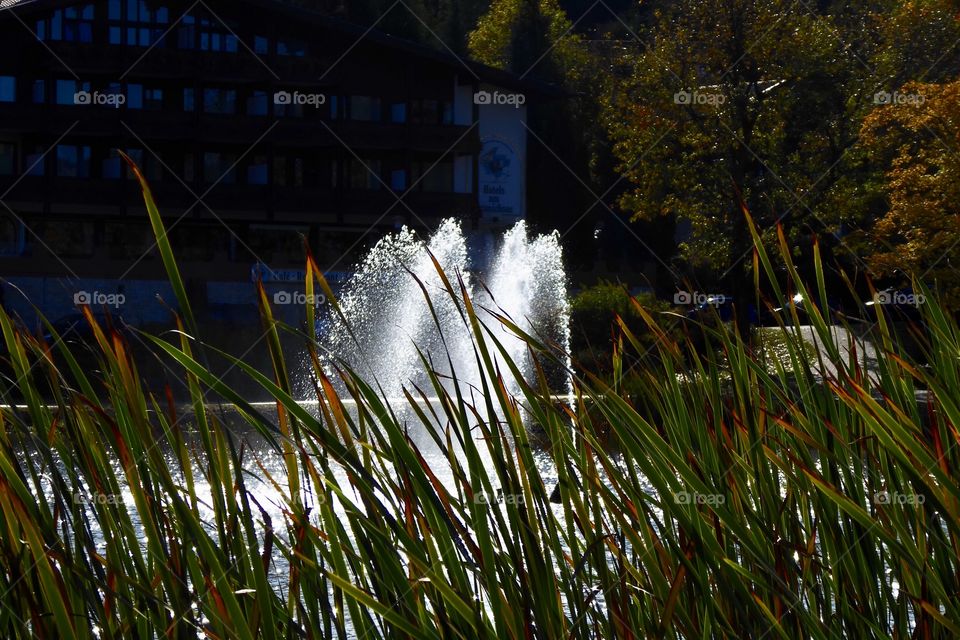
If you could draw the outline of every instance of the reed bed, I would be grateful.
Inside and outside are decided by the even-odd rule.
[[[95,333],[99,367],[84,367],[64,340],[37,338],[4,313],[0,317],[12,387],[0,412],[0,636],[11,638],[765,638],[943,638],[960,636],[960,488],[957,481],[960,413],[960,340],[954,320],[926,290],[921,359],[908,356],[882,312],[876,316],[877,364],[869,371],[834,345],[826,319],[815,312],[811,321],[835,374],[819,376],[795,315],[781,327],[780,358],[771,363],[730,330],[716,323],[703,327],[709,348],[698,353],[660,330],[656,315],[639,308],[657,339],[653,353],[635,333],[621,327],[609,377],[571,370],[574,398],[557,400],[544,377],[524,383],[490,323],[449,273],[440,275],[473,335],[475,357],[487,377],[472,395],[434,374],[431,388],[408,388],[404,399],[384,398],[375,381],[361,380],[343,363],[330,368],[314,339],[276,321],[261,288],[260,309],[274,370],[260,372],[237,358],[232,363],[276,400],[269,415],[227,386],[203,364],[213,350],[202,342],[157,208],[141,176],[147,207],[177,301],[177,332],[139,337],[176,362],[193,401],[188,410],[144,388],[126,336],[85,314]],[[281,459],[282,473],[261,469],[261,480],[275,484],[281,512],[271,515],[252,489],[250,442],[255,437]],[[315,384],[314,410],[296,401],[291,381],[304,374],[285,363],[280,346],[286,332],[300,335]],[[565,365],[563,354],[500,317],[545,364]],[[444,482],[409,434],[414,427],[427,433],[452,478]],[[780,259],[805,299],[826,299],[822,269],[809,292],[793,268],[786,245]],[[314,262],[308,257],[306,291],[334,297]],[[755,271],[777,287],[773,259],[758,244]],[[212,398],[230,406],[248,428],[229,426],[209,404]],[[545,448],[531,442],[530,425],[545,435]]]

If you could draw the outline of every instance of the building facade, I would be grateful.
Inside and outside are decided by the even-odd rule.
[[[303,239],[334,280],[348,272],[362,249],[384,233],[404,225],[427,230],[446,217],[460,217],[466,229],[508,225],[525,214],[526,101],[558,96],[554,89],[436,50],[271,0],[191,3],[162,0],[69,1],[4,2],[0,24],[0,276],[27,296],[5,290],[3,304],[26,315],[28,298],[53,318],[75,311],[76,292],[123,295],[129,322],[158,321],[166,312],[152,300],[158,294],[171,302],[139,189],[117,152],[123,150],[139,164],[150,182],[193,297],[210,310],[252,303],[251,278],[295,282],[304,262]]]

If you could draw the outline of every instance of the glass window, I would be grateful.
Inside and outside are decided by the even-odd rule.
[[[206,113],[227,114],[234,114],[236,111],[236,90],[230,89],[206,88],[204,91],[204,110]]]
[[[395,191],[402,191],[406,189],[407,185],[407,173],[405,169],[391,170],[391,188]]]
[[[161,110],[163,106],[163,90],[158,88],[148,88],[144,90],[144,108],[148,110]]]
[[[42,240],[42,245],[38,239],[37,244],[41,247],[61,257],[86,257],[92,255],[95,249],[94,223],[66,220],[51,220],[38,223],[33,229]],[[34,241],[32,235],[27,237]]]
[[[41,79],[33,80],[32,87],[32,101],[36,104],[42,104],[46,102],[46,85],[45,81]]]
[[[56,10],[51,18],[50,39],[59,41],[62,40],[63,28],[63,14],[62,10]]]
[[[11,76],[0,76],[0,102],[7,102],[11,103],[16,101],[16,79]]]
[[[25,155],[25,168],[27,175],[36,177],[43,176],[45,171],[46,150],[40,145],[33,145],[29,152]]]
[[[9,176],[14,174],[16,166],[16,146],[12,143],[0,142],[0,175]]]
[[[268,115],[268,94],[264,91],[254,91],[247,99],[247,115],[262,116]]]
[[[89,146],[67,145],[58,145],[56,151],[57,171],[57,175],[61,177],[86,178],[90,175],[91,148]]]
[[[38,20],[36,23],[36,35],[38,39],[42,41],[47,39],[47,24],[46,20]]]
[[[121,0],[109,0],[108,5],[108,18],[111,20],[121,20]]]
[[[104,179],[120,179],[122,175],[122,159],[118,156],[113,156],[104,159],[102,162],[102,172],[101,174]]]
[[[113,45],[117,45],[122,44],[122,31],[121,27],[115,26],[111,26],[108,33],[109,43]]]
[[[143,85],[132,83],[127,85],[127,99],[126,104],[129,109],[143,109]]]
[[[379,179],[380,173],[380,161],[367,159],[362,162],[353,158],[350,163],[350,188],[358,190],[375,190],[379,189],[381,184]]]
[[[181,21],[178,31],[178,47],[182,49],[194,49],[196,45],[196,28],[195,24],[196,20],[194,16],[190,15],[185,15]]]
[[[91,4],[80,7],[67,8],[64,13],[63,30],[63,39],[72,42],[76,42],[89,43],[93,41],[93,28],[94,8]]]
[[[445,193],[453,191],[453,163],[448,161],[443,161],[435,164],[432,162],[423,161],[414,165],[417,172],[414,178],[424,177],[420,183],[422,191],[431,192]]]
[[[195,111],[195,90],[192,88],[185,88],[183,94],[183,107],[184,111],[189,112]]]
[[[11,256],[21,255],[23,247],[24,235],[22,226],[16,218],[8,212],[4,212],[0,214],[0,255]]]
[[[453,124],[453,106],[451,102],[442,102],[442,123],[446,125]]]
[[[234,165],[237,159],[234,154],[230,154],[218,152],[204,152],[204,180],[208,183],[212,183],[221,182],[225,184],[232,184],[236,182],[236,178]]]
[[[76,101],[75,97],[78,92],[83,91],[90,92],[90,82],[84,82],[81,83],[73,80],[56,80],[56,103],[60,105],[75,105]]]
[[[380,99],[367,96],[351,96],[350,101],[350,119],[360,121],[380,121],[381,102]]]
[[[266,37],[260,36],[254,36],[254,49],[255,53],[260,54],[269,54],[269,41]]]
[[[266,156],[255,156],[247,169],[247,183],[253,185],[266,185],[268,182],[268,160]]]
[[[407,120],[407,105],[403,102],[398,102],[390,105],[391,122],[396,123],[405,123]]]
[[[303,42],[296,40],[277,40],[277,51],[278,55],[286,56],[303,57],[306,55],[306,46]]]

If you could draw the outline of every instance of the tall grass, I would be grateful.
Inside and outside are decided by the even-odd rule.
[[[237,358],[232,363],[276,399],[269,415],[232,390],[201,364],[210,348],[202,344],[158,211],[141,176],[147,208],[179,303],[178,332],[142,338],[176,362],[193,401],[187,410],[144,389],[126,337],[85,313],[96,334],[100,367],[91,371],[56,334],[49,345],[0,312],[11,376],[17,384],[0,413],[0,631],[2,637],[431,638],[776,638],[955,637],[960,635],[960,497],[956,424],[960,424],[960,340],[954,320],[932,300],[922,309],[929,337],[921,366],[905,354],[883,314],[877,316],[878,363],[872,373],[836,348],[824,317],[812,322],[837,373],[823,379],[807,365],[809,353],[795,318],[781,329],[789,366],[773,366],[722,326],[705,327],[711,348],[697,355],[663,332],[652,355],[630,330],[622,330],[609,379],[581,372],[574,376],[575,402],[557,402],[543,375],[511,396],[505,377],[520,377],[486,315],[479,313],[452,273],[440,275],[473,334],[475,358],[488,375],[472,397],[433,374],[432,388],[408,389],[403,402],[382,397],[374,381],[361,380],[345,365],[325,371],[313,336],[301,336],[316,384],[315,412],[298,403],[280,345],[287,328],[275,320],[262,287],[258,296],[274,370],[260,372]],[[250,469],[278,490],[279,512],[260,503]],[[211,397],[230,404],[249,428],[230,427],[210,406]],[[282,459],[282,474],[253,459],[256,438]],[[306,287],[335,299],[316,264],[308,258]],[[425,456],[409,435],[412,428],[426,432],[443,460]],[[544,360],[556,352],[502,319]],[[757,271],[777,283],[771,258],[758,246]],[[527,437],[531,422],[545,431],[549,444],[541,452]],[[627,377],[639,378],[639,394],[620,393]],[[801,293],[807,293],[783,249],[789,272]],[[823,273],[813,285],[825,300]],[[640,308],[656,335],[657,319]],[[632,371],[622,364],[634,350]],[[442,463],[452,480],[440,480]]]

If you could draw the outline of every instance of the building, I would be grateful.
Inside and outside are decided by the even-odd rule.
[[[559,96],[556,89],[435,50],[276,1],[244,0],[192,3],[161,0],[111,0],[80,2],[4,0],[0,27],[0,275],[54,319],[75,312],[75,301],[123,296],[125,317],[132,323],[159,321],[166,316],[155,295],[172,303],[139,190],[116,151],[121,148],[137,161],[150,181],[194,300],[215,315],[253,302],[252,273],[271,281],[297,280],[303,269],[302,237],[307,239],[319,263],[336,279],[356,260],[359,250],[378,235],[403,225],[429,229],[445,216],[461,217],[467,229],[507,225],[525,214],[526,101]],[[6,287],[3,304],[25,315],[30,311],[22,296]]]

